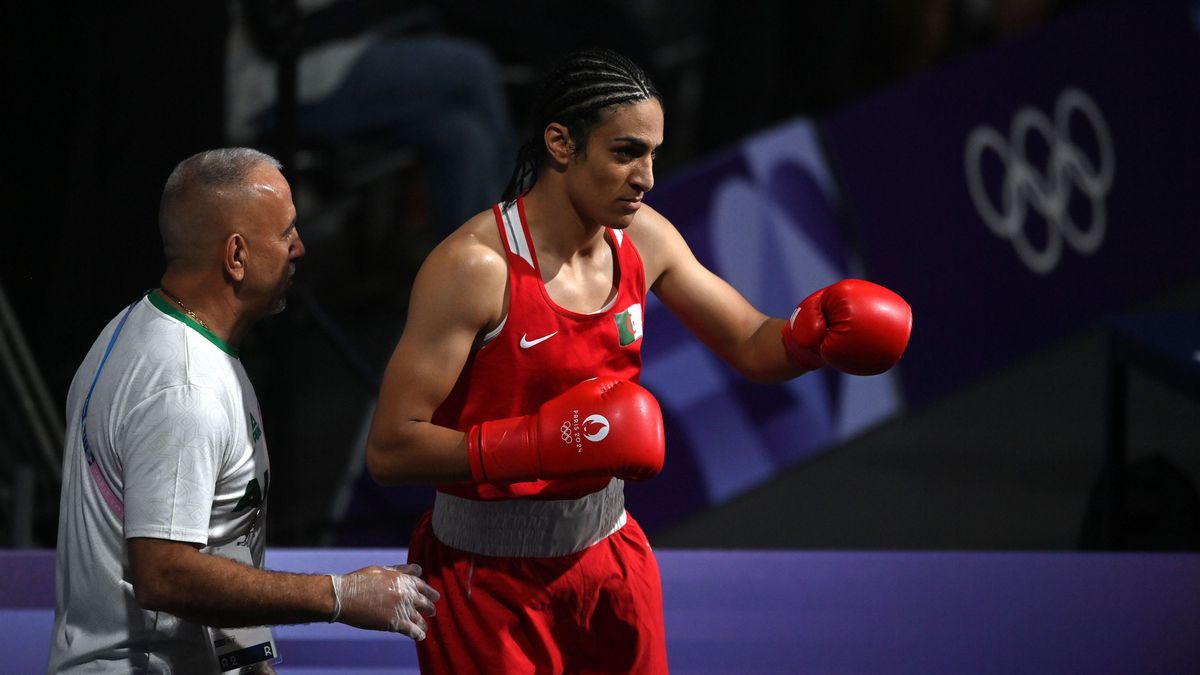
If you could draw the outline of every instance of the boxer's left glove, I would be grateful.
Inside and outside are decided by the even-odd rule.
[[[855,375],[875,375],[886,371],[898,362],[908,343],[912,327],[912,309],[900,296],[886,288],[864,280],[846,279],[819,290],[801,302],[782,329],[782,339],[790,361],[810,371],[827,365],[840,371]]]
[[[468,432],[468,449],[471,472],[475,482],[501,484],[551,478],[615,476],[626,479],[644,479],[659,474],[664,462],[664,427],[659,403],[646,389],[630,381],[607,377],[584,381],[543,404],[535,414],[486,422],[473,426]]]

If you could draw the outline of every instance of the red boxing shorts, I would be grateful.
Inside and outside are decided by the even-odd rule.
[[[427,638],[416,645],[422,674],[470,675],[477,673],[532,674],[589,673],[630,673],[655,675],[668,673],[660,576],[657,563],[644,532],[631,516],[619,530],[584,550],[558,557],[498,557],[473,554],[443,544],[434,536],[428,512],[416,526],[409,549],[409,562],[421,564],[424,579],[441,593],[436,615],[428,620]]]

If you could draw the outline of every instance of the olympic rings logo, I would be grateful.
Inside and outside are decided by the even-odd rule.
[[[571,444],[573,436],[572,431],[572,423],[568,420],[563,423],[560,428],[560,432],[561,438],[564,443]]]
[[[982,125],[973,129],[968,136],[964,154],[967,183],[974,205],[990,230],[998,236],[1011,241],[1020,259],[1033,272],[1044,276],[1055,269],[1061,257],[1064,243],[1082,255],[1092,254],[1102,245],[1106,232],[1106,196],[1113,183],[1116,161],[1112,138],[1107,124],[1096,103],[1081,89],[1069,88],[1061,92],[1056,102],[1053,122],[1041,111],[1029,106],[1021,107],[1014,115],[1007,140],[993,127]],[[982,169],[984,154],[993,152],[1005,167],[999,205],[994,204],[983,184]],[[1097,141],[1099,155],[1095,162],[1070,139],[1070,122],[1073,114],[1079,114],[1089,123]],[[1042,136],[1049,147],[1046,171],[1042,172],[1030,164],[1026,156],[1026,141],[1032,132]],[[1090,200],[1091,221],[1084,228],[1074,221],[1068,209],[1072,184]],[[1046,221],[1047,233],[1041,246],[1032,242],[1026,230],[1026,218],[1031,207]]]

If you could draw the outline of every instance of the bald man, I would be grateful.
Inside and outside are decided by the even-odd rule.
[[[72,382],[67,403],[67,429],[56,562],[56,613],[48,672],[203,673],[252,664],[265,673],[277,655],[269,629],[250,627],[337,620],[361,628],[399,632],[421,640],[439,594],[420,580],[417,566],[374,566],[346,574],[304,575],[263,570],[265,511],[270,480],[269,462],[258,401],[238,356],[238,345],[256,320],[283,310],[297,259],[304,255],[290,190],[276,159],[252,149],[231,148],[202,152],[181,162],[167,180],[161,201],[160,226],[167,266],[158,289],[150,291],[113,318],[94,343]]]

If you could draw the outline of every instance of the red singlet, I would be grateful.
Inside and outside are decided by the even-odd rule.
[[[646,293],[644,264],[630,238],[618,229],[606,231],[614,253],[614,278],[617,288],[616,297],[597,313],[585,314],[562,308],[551,299],[545,287],[525,219],[522,199],[514,205],[492,207],[506,249],[509,274],[509,306],[506,318],[490,340],[470,356],[451,393],[432,415],[433,424],[464,431],[481,422],[531,414],[543,403],[586,379],[609,375],[637,382],[641,372],[642,316]],[[444,485],[438,489],[461,497],[488,500],[518,497],[549,499],[576,498],[601,489],[609,482],[607,478],[536,481],[502,486],[466,484]]]

